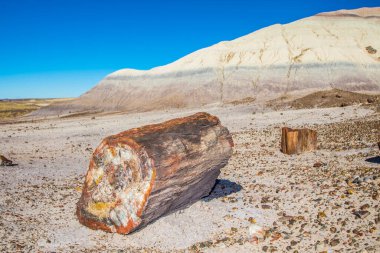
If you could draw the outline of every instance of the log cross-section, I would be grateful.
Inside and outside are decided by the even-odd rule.
[[[222,167],[226,165],[232,154],[233,141],[228,129],[222,126],[218,118],[206,113],[198,113],[191,116],[172,120],[159,124],[150,125],[133,129],[105,138],[93,153],[85,179],[82,195],[77,205],[77,215],[80,222],[90,228],[126,234],[144,226],[162,216],[191,204],[203,197],[208,195],[213,187]]]
[[[293,129],[285,127],[282,128],[281,147],[281,151],[286,154],[299,154],[306,151],[311,151],[317,149],[317,132],[313,130],[309,129]]]

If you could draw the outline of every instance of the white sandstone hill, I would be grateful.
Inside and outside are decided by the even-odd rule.
[[[170,64],[145,71],[123,69],[110,74],[95,87],[72,102],[59,104],[41,109],[37,114],[44,115],[75,113],[86,111],[142,111],[178,107],[196,107],[202,105],[216,103],[221,104],[249,98],[262,101],[297,92],[308,93],[323,89],[334,88],[352,91],[373,92],[380,92],[380,8],[363,8],[354,10],[344,10],[320,14],[284,25],[276,24],[231,41],[226,41],[194,52]]]

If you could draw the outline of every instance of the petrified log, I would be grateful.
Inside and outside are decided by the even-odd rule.
[[[77,204],[77,215],[80,222],[93,229],[101,229],[106,231],[127,234],[162,216],[191,204],[203,197],[208,195],[213,187],[222,167],[226,165],[232,153],[233,141],[228,129],[222,126],[218,118],[206,113],[198,113],[188,117],[175,119],[159,124],[150,125],[133,129],[105,138],[93,153],[86,176],[81,198]]]
[[[2,155],[0,155],[0,166],[14,166],[17,165],[13,163],[13,162]]]
[[[281,147],[281,151],[286,154],[299,154],[306,151],[311,151],[317,149],[317,133],[316,131],[304,128],[305,129],[293,129],[284,127],[282,128]]]

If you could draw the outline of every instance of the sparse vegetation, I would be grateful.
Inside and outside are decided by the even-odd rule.
[[[294,100],[290,100],[286,101],[281,97],[271,101],[269,101],[267,105],[275,109],[286,107],[289,107],[294,109],[315,108],[342,107],[356,104],[360,104],[377,107],[380,103],[380,95],[372,95],[360,93],[345,91],[337,89],[330,89],[332,90],[319,91],[300,98]]]
[[[55,102],[67,100],[70,100],[65,98],[64,98],[62,99],[10,99],[0,100],[0,120],[7,120],[22,116],[27,114],[40,108],[51,104]]]
[[[247,104],[252,103],[257,99],[253,97],[247,97],[245,98],[244,98],[240,100],[235,100],[228,103],[234,105]]]

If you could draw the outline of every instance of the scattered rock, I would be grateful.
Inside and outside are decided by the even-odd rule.
[[[13,163],[13,162],[2,155],[0,155],[0,166],[14,166],[17,165]]]
[[[262,209],[271,209],[271,206],[269,205],[262,205],[262,207],[261,205]]]
[[[334,239],[330,241],[330,245],[333,247],[339,244],[340,242],[340,240],[338,239]]]
[[[249,235],[253,242],[258,243],[259,241],[260,240],[264,238],[265,231],[264,230],[262,227],[256,224],[253,224],[249,226]]]
[[[323,219],[327,217],[326,213],[323,211],[322,212],[318,212],[317,218],[319,219]]]
[[[365,48],[369,54],[376,54],[377,52],[377,50],[371,46],[368,46]]]
[[[362,178],[358,176],[355,176],[354,181],[353,179],[352,183],[359,184],[363,182]]]
[[[252,224],[256,224],[256,219],[252,217],[249,217],[248,221]]]
[[[325,246],[324,243],[323,243],[319,241],[315,244],[315,245],[314,247],[316,252],[323,252],[325,250]]]
[[[243,187],[241,191],[235,192],[230,184],[218,184],[212,194],[212,202],[207,198],[184,212],[179,212],[166,218],[173,226],[173,230],[160,220],[143,230],[144,237],[162,231],[158,224],[163,224],[166,232],[159,235],[156,240],[148,239],[149,251],[155,250],[160,251],[154,244],[159,245],[171,244],[167,251],[175,251],[173,243],[179,243],[176,232],[183,228],[182,218],[194,216],[187,211],[192,210],[206,215],[199,220],[199,241],[192,241],[193,234],[186,236],[189,228],[198,225],[189,219],[184,219],[189,227],[184,229],[185,236],[181,239],[191,240],[188,245],[196,245],[182,251],[206,252],[211,241],[204,242],[210,232],[216,232],[211,250],[224,247],[226,252],[233,251],[230,247],[234,247],[243,242],[240,252],[248,251],[247,246],[254,252],[264,250],[271,253],[273,245],[278,247],[278,252],[314,252],[314,247],[318,248],[315,252],[354,252],[366,249],[370,252],[376,252],[373,248],[377,246],[380,220],[377,211],[379,207],[379,171],[376,164],[364,163],[366,159],[378,156],[377,137],[379,122],[376,117],[369,116],[364,118],[370,122],[364,124],[362,121],[315,125],[307,125],[317,130],[320,151],[296,157],[287,157],[278,151],[278,144],[280,124],[268,129],[248,129],[232,133],[237,145],[232,159],[219,177],[235,182]],[[25,211],[30,205],[32,209],[39,202],[53,211],[47,210],[50,216],[44,221],[48,223],[51,218],[63,221],[73,221],[71,206],[81,191],[81,183],[83,174],[81,169],[80,177],[63,182],[57,180],[46,188],[35,184],[29,189],[15,193],[10,185],[1,185],[4,192],[4,219],[0,219],[0,227],[5,228],[6,234],[0,245],[19,243],[33,249],[31,234],[41,231],[32,238],[41,238],[42,246],[47,237],[55,243],[45,246],[53,250],[62,240],[50,233],[44,234],[45,222],[37,216],[45,211],[41,208],[31,216]],[[32,162],[32,170],[45,163],[54,168],[57,164],[53,155],[65,158],[58,149],[49,153],[35,143],[33,138],[14,138],[3,152],[13,160],[27,157],[25,163]],[[92,152],[89,147],[93,146],[93,134],[87,138],[85,133],[78,132],[79,140],[65,136],[62,142],[80,155]],[[272,217],[265,224],[272,228],[262,234],[252,236],[248,235],[248,227],[260,223],[268,217]],[[100,247],[104,247],[113,240],[113,236],[102,232],[102,239],[98,242]],[[357,219],[352,210],[370,211],[370,215],[363,219]],[[335,108],[326,116],[326,120],[336,117],[335,110],[349,112],[352,108]],[[18,221],[7,224],[11,216],[7,213],[14,210],[15,215],[21,215]],[[20,153],[19,143],[30,147],[30,153]],[[218,221],[219,204],[224,206],[221,213],[222,221]],[[126,243],[118,240],[118,244],[112,245],[116,250]],[[1,167],[3,172],[9,178],[9,167]],[[273,208],[269,210],[261,209],[261,205],[269,205]],[[215,223],[208,223],[207,216],[212,215]],[[6,248],[3,252],[16,252],[15,248]],[[248,241],[258,241],[260,245],[249,245]],[[322,215],[317,219],[318,211],[324,211],[327,216]],[[331,97],[342,104],[343,99],[336,99],[335,94]],[[339,243],[335,247],[333,239],[338,239]],[[101,124],[92,120],[93,125],[104,124],[103,119]],[[137,243],[146,240],[139,236]],[[299,215],[305,216],[303,220],[297,219]],[[44,183],[53,182],[42,178]],[[61,250],[68,251],[69,245]],[[23,144],[26,140],[30,141],[28,145]],[[35,222],[29,218],[38,218]],[[25,247],[20,251],[28,251]],[[15,149],[13,154],[9,149]],[[24,211],[17,212],[22,207]],[[100,233],[90,233],[95,236]],[[322,241],[317,245],[316,240]],[[38,159],[41,154],[43,160]]]
[[[372,176],[367,176],[363,178],[363,182],[366,182],[367,183],[373,180],[375,178]]]
[[[362,219],[367,217],[370,213],[369,211],[361,210],[359,211],[354,211],[353,214],[358,218]]]
[[[314,163],[313,167],[316,168],[318,168],[323,166],[326,164],[319,162],[315,162],[317,163]]]
[[[361,206],[360,209],[361,210],[366,210],[371,206],[369,204],[365,204]]]
[[[282,236],[280,232],[273,232],[271,236],[271,242],[278,240],[281,238],[282,238]]]
[[[367,98],[367,102],[370,103],[374,103],[376,101],[372,98]]]
[[[358,229],[355,229],[351,231],[356,235],[359,236],[359,237],[364,235],[364,233]]]

